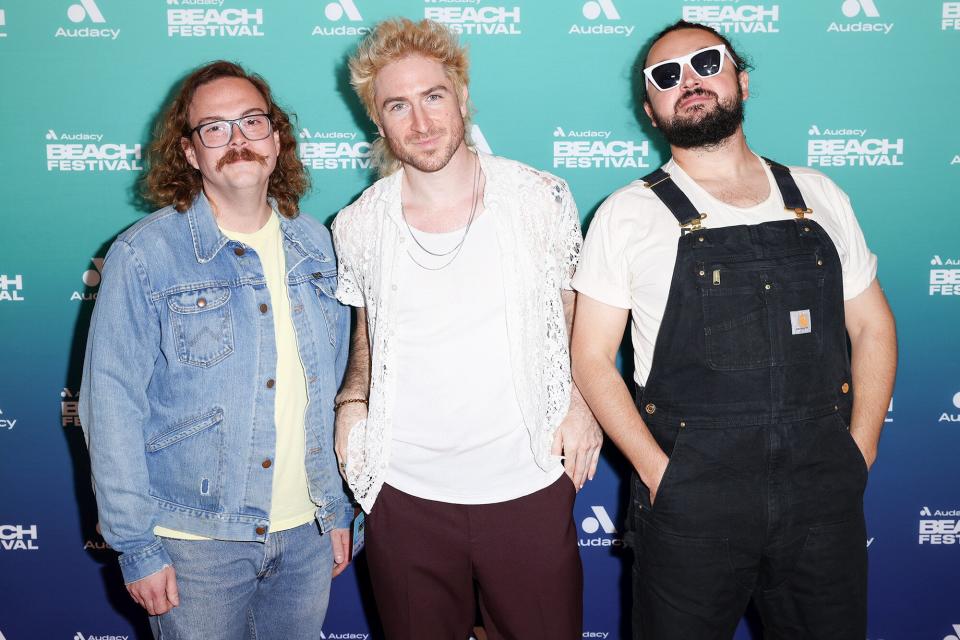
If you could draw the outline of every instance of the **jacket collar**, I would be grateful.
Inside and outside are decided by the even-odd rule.
[[[197,261],[202,264],[211,261],[225,245],[229,243],[229,239],[221,232],[214,218],[211,205],[202,190],[186,213],[191,233]],[[301,252],[309,257],[324,262],[332,259],[319,247],[305,230],[303,221],[298,217],[291,219],[281,215],[279,219],[282,232],[289,241],[298,247]],[[272,209],[276,210],[276,202],[271,197],[268,201]]]

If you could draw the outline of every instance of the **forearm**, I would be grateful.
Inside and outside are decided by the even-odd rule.
[[[369,344],[365,310],[357,307],[354,314],[354,324],[347,367],[340,390],[336,397],[335,403],[343,400],[361,398],[366,399],[369,393],[370,377],[370,348]]]
[[[852,357],[851,364],[854,393],[854,398],[850,432],[864,453],[867,462],[871,465],[876,455],[879,438],[888,409],[893,387],[897,362],[897,342],[892,316],[874,326],[866,327],[856,336],[851,335]]]
[[[575,379],[571,382],[571,389],[570,402],[568,412],[569,414],[582,416],[586,419],[594,420],[592,413],[579,388]],[[561,295],[568,339],[568,348],[571,348],[572,337],[573,333],[573,321],[575,313],[576,303],[576,294],[571,290],[562,290]]]
[[[591,355],[578,353],[575,360],[574,373],[580,392],[607,435],[631,463],[647,486],[656,486],[659,481],[657,462],[665,456],[636,409],[631,394],[613,360],[598,354]]]

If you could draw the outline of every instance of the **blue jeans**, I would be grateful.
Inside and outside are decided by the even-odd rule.
[[[267,640],[271,639],[296,640],[321,637],[321,629],[328,603],[333,562],[330,536],[321,536],[315,521],[292,529],[269,533],[265,543],[238,541],[192,541],[162,538],[162,544],[172,559],[179,589],[180,605],[162,615],[149,618],[156,640]]]

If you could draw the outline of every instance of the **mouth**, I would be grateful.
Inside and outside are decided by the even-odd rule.
[[[675,110],[677,112],[691,108],[695,108],[699,105],[709,102],[713,100],[717,100],[717,96],[713,92],[709,92],[702,89],[698,89],[685,95],[676,103]]]
[[[408,144],[422,148],[430,147],[434,146],[441,141],[446,131],[434,131],[432,132],[428,132],[424,137],[418,137],[408,138],[406,142]]]

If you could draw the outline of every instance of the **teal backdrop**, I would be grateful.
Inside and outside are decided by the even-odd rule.
[[[76,399],[87,322],[98,291],[100,262],[114,236],[150,211],[136,195],[153,122],[177,81],[198,64],[217,58],[236,60],[267,77],[281,103],[296,113],[301,156],[309,166],[314,186],[302,209],[326,223],[372,182],[368,155],[374,132],[346,82],[345,58],[374,23],[389,16],[429,17],[448,23],[470,47],[478,146],[555,173],[569,182],[585,222],[609,193],[663,163],[668,149],[641,118],[632,97],[631,66],[650,35],[680,17],[715,25],[754,61],[745,129],[753,148],[784,163],[821,169],[849,193],[871,249],[879,256],[879,275],[898,320],[901,356],[897,387],[866,496],[871,593],[870,640],[959,640],[958,574],[960,570],[960,220],[960,141],[957,64],[960,53],[960,2],[936,0],[292,0],[0,0],[0,182],[3,196],[0,251],[0,639],[87,640],[149,637],[142,614],[123,590],[114,554],[99,535]],[[628,638],[629,557],[620,546],[627,468],[608,446],[597,479],[579,494],[575,511],[585,569],[585,638]],[[361,560],[336,582],[322,638],[379,638]],[[749,616],[737,638],[760,638]]]

